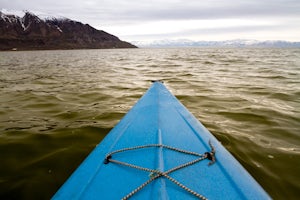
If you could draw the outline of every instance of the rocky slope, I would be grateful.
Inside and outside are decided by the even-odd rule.
[[[28,12],[27,11],[23,17],[17,17],[19,16],[5,14],[0,12],[0,50],[24,50],[47,49],[86,49],[109,48],[135,48],[137,47],[127,42],[122,41],[115,36],[103,31],[97,30],[89,25],[85,24],[65,18],[50,18],[42,19],[32,13]]]

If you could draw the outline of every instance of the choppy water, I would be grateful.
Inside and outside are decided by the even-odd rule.
[[[151,85],[150,80],[159,79],[164,80],[165,84],[178,98],[224,145],[246,168],[274,199],[298,199],[300,194],[300,49],[209,49],[143,49],[99,50],[0,52],[0,199],[49,199],[87,155],[134,104]]]

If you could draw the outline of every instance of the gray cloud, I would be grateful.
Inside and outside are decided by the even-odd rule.
[[[300,5],[297,1],[297,4],[292,6],[288,4],[279,5],[275,4],[266,5],[265,3],[258,3],[246,4],[248,3],[239,4],[219,5],[203,6],[199,5],[197,6],[183,5],[179,7],[161,7],[156,9],[150,10],[146,10],[142,9],[138,10],[128,10],[118,13],[123,17],[130,20],[140,20],[138,19],[147,20],[161,20],[196,19],[215,19],[234,18],[255,17],[294,16],[299,16]],[[117,14],[114,18],[119,16]]]
[[[255,0],[251,1],[240,1],[232,0],[230,1],[212,1],[214,4],[203,4],[198,1],[193,2],[189,1],[178,3],[153,3],[153,5],[145,4],[142,2],[136,4],[130,3],[117,4],[118,1],[114,1],[114,3],[101,5],[102,4],[96,4],[91,8],[86,5],[80,8],[81,13],[90,18],[97,16],[100,21],[126,21],[131,22],[142,21],[165,20],[184,20],[207,19],[241,18],[266,17],[300,17],[300,1],[289,0],[285,1],[278,0],[270,1]]]
[[[218,28],[220,27],[212,28],[198,28],[174,32],[154,34],[132,35],[129,36],[133,38],[146,37],[156,39],[160,37],[165,38],[181,37],[185,37],[187,38],[192,35],[203,35],[207,34],[212,35],[220,35],[225,34],[229,32],[232,32],[242,34],[250,34],[257,31],[264,31],[268,30],[277,31],[281,29],[276,26],[272,25],[266,26],[248,26],[244,25],[246,26],[230,27],[226,27]]]
[[[63,16],[99,27],[119,26],[124,27],[128,25],[140,24],[148,22],[175,20],[204,20],[227,19],[240,19],[263,20],[280,20],[284,23],[290,23],[294,19],[300,19],[300,0],[211,0],[207,1],[191,0],[151,0],[96,0],[66,0],[62,1],[50,0],[12,0],[1,0],[0,4],[0,8],[4,8],[10,10],[29,10],[35,12],[41,12]],[[237,31],[238,27],[233,28],[215,27],[214,31]],[[269,26],[256,26],[251,30],[258,30],[273,29]],[[193,29],[189,32],[194,35]],[[182,32],[177,32],[177,34],[185,34]],[[246,28],[241,25],[240,29]],[[157,34],[160,34],[158,29]],[[210,31],[208,28],[206,31]],[[248,26],[247,28],[252,28]]]
[[[43,12],[47,12],[63,14],[74,17],[79,16],[87,19],[92,18],[96,18],[99,20],[141,20],[166,20],[189,19],[213,19],[239,17],[276,16],[300,16],[300,0],[253,0],[249,1],[237,0],[214,0],[208,1],[188,0],[190,1],[182,0],[155,1],[137,0],[103,0],[99,1],[95,0],[88,0],[84,1],[80,0],[67,0],[63,1],[47,0],[29,0],[25,1],[21,0],[1,0],[0,6],[7,9],[28,10],[37,10]]]

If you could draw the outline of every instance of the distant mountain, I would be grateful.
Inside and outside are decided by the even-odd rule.
[[[89,25],[85,24],[65,18],[48,17],[42,18],[32,13],[28,12],[22,17],[6,14],[0,12],[0,50],[24,50],[47,49],[87,49],[110,48],[136,48],[136,46],[121,40],[115,36],[100,30],[97,30]]]
[[[178,40],[160,40],[149,42],[145,42],[133,41],[132,43],[140,47],[276,47],[280,48],[282,47],[284,48],[288,47],[292,48],[293,47],[300,47],[300,42],[277,41],[269,41],[247,40],[237,40],[215,41],[194,41],[190,40],[180,39]]]

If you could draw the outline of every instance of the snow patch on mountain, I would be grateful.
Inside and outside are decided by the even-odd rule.
[[[12,23],[16,23],[18,19],[18,16],[9,14],[7,15],[3,14],[5,13],[0,12],[0,18],[6,22]]]
[[[2,8],[0,11],[1,14],[2,12],[1,16],[2,14],[6,15],[10,15],[19,16],[19,17],[25,15],[23,14],[27,11],[23,11],[17,10],[19,11],[15,10],[9,10]]]
[[[55,21],[53,20],[62,21],[69,21],[71,20],[67,18],[59,15],[45,14],[38,14],[37,16],[41,19],[45,21]]]
[[[63,16],[49,13],[39,12],[33,12],[35,13],[26,10],[20,11],[12,10],[2,9],[0,10],[1,16],[1,18],[6,18],[6,20],[10,20],[12,19],[7,19],[7,16],[12,16],[12,18],[24,18],[25,14],[28,13],[33,16],[35,16],[40,20],[47,21],[51,21],[55,20],[60,21],[71,21],[70,19]]]

